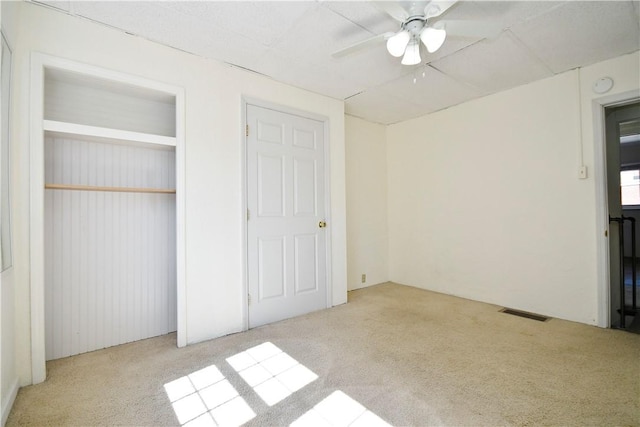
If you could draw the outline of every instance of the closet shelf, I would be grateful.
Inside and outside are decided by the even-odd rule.
[[[84,185],[54,184],[48,183],[44,185],[46,189],[67,190],[84,191],[118,192],[143,193],[176,194],[176,189],[154,188],[144,188],[122,187],[91,186]]]
[[[136,142],[148,144],[154,144],[162,146],[176,147],[176,138],[166,136],[144,133],[107,128],[77,124],[73,123],[50,120],[43,120],[43,125],[44,131],[52,132],[69,135],[80,136],[86,136],[105,139]]]

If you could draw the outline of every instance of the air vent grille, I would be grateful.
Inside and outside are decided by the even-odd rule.
[[[532,313],[525,312],[517,310],[506,308],[504,308],[499,311],[503,313],[504,313],[534,320],[542,322],[548,321],[550,318],[548,317]]]

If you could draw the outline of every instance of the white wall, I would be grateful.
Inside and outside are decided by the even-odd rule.
[[[592,174],[587,180],[577,179],[582,155],[585,163],[593,171],[594,151],[592,99],[591,84],[599,77],[610,76],[617,82],[612,92],[624,92],[639,87],[638,57],[636,53],[483,98],[413,120],[390,126],[387,130],[388,156],[389,260],[391,280],[445,293],[591,324],[598,323],[598,283],[596,235],[604,230],[596,221],[596,183]]]
[[[333,305],[346,302],[346,252],[344,110],[342,102],[277,83],[266,78],[147,41],[106,27],[27,3],[21,3],[20,31],[14,58],[17,74],[18,113],[14,121],[13,146],[20,175],[15,183],[17,194],[16,249],[14,253],[17,289],[16,302],[19,372],[23,385],[30,382],[30,347],[28,211],[29,165],[28,151],[29,83],[29,54],[36,51],[140,76],[186,88],[186,276],[187,342],[192,343],[239,331],[243,328],[243,191],[242,95],[329,117],[330,134],[331,216]]]
[[[1,381],[0,398],[1,406],[0,410],[1,426],[5,423],[17,394],[19,382],[16,367],[15,351],[14,310],[14,290],[13,269],[10,268],[1,274],[0,283],[2,290],[0,298],[1,302],[1,329],[0,333],[2,338],[1,350],[0,377]]]
[[[15,291],[14,268],[10,267],[0,274],[0,334],[1,338],[0,349],[0,424],[4,425],[14,401],[18,390],[18,376],[16,368],[15,325]],[[13,2],[2,2],[0,9],[0,26],[11,48],[14,49],[15,34],[17,30],[16,23],[16,9]],[[11,172],[15,175],[16,171],[14,167]],[[5,97],[7,93],[1,93],[0,96]],[[15,190],[12,190],[12,196],[15,197]],[[15,218],[15,213],[11,216]]]
[[[350,290],[388,281],[387,180],[386,149],[386,126],[372,123],[347,115],[345,121],[347,192],[347,236],[348,286]],[[366,273],[366,282],[362,284],[361,275]]]

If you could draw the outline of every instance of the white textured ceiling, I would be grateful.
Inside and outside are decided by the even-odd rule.
[[[441,18],[498,22],[503,30],[500,35],[492,39],[449,36],[439,51],[433,54],[422,53],[422,65],[405,66],[386,52],[384,43],[339,59],[330,56],[333,52],[378,34],[399,29],[399,24],[379,9],[373,1],[195,1],[125,1],[34,1],[38,4],[105,24],[141,37],[195,54],[252,70],[288,84],[345,101],[345,112],[374,122],[389,124],[413,118],[476,98],[634,51],[640,50],[640,1],[459,1]],[[409,2],[399,2],[406,7]]]

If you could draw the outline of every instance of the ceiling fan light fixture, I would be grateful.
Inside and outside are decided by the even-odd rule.
[[[402,30],[387,40],[387,49],[390,54],[395,57],[399,57],[404,54],[411,37],[408,31]]]
[[[408,45],[405,52],[404,56],[400,64],[407,65],[415,65],[421,63],[420,50],[420,46],[419,42],[414,38]]]
[[[443,44],[445,40],[446,36],[446,32],[444,28],[426,27],[420,35],[421,40],[425,45],[429,53],[436,52]]]

